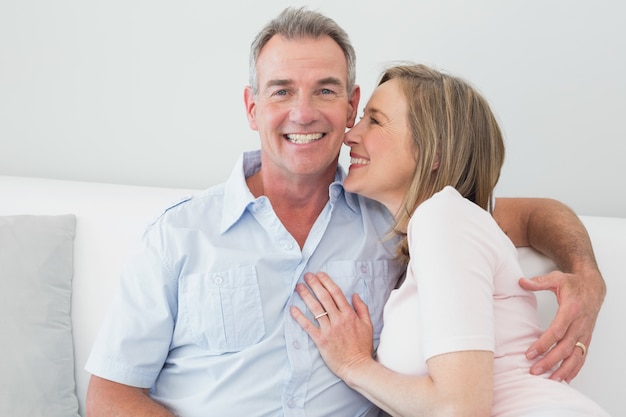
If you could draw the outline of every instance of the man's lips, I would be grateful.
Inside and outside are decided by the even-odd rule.
[[[297,144],[305,144],[313,142],[320,139],[325,135],[322,133],[309,133],[305,134],[285,134],[286,139],[292,143]]]

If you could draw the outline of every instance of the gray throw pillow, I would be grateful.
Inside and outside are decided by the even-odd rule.
[[[75,391],[72,325],[70,317],[73,267],[73,248],[76,220],[74,215],[44,216],[21,215],[17,216],[0,216],[0,333],[2,340],[0,354],[0,416],[22,417],[71,417],[78,416],[78,403]]]

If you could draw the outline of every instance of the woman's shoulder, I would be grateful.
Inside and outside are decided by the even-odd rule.
[[[440,233],[450,230],[450,233],[457,233],[462,230],[488,227],[494,221],[491,215],[484,209],[462,196],[454,187],[446,186],[446,187],[418,206],[410,220],[409,225],[409,229],[418,229],[423,232],[427,230],[435,230]]]
[[[438,217],[443,217],[447,215],[468,215],[475,214],[486,211],[462,196],[453,186],[447,186],[439,191],[419,205],[415,211],[413,217],[431,216]]]
[[[446,187],[419,206],[410,220],[407,232],[410,247],[413,253],[430,253],[434,250],[440,250],[450,254],[454,249],[466,253],[469,248],[484,253],[502,254],[505,249],[510,252],[509,249],[515,249],[495,221],[490,213],[471,201],[465,198],[453,187]],[[508,241],[510,246],[502,244]]]

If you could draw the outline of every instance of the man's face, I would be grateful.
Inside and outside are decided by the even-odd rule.
[[[359,97],[358,87],[349,95],[347,91],[347,66],[345,57],[339,45],[329,37],[318,39],[287,40],[275,35],[262,49],[257,62],[258,95],[254,97],[249,86],[245,92],[245,103],[250,127],[259,132],[263,157],[263,169],[276,170],[277,174],[290,178],[298,176],[309,177],[334,171],[346,128],[354,124]]]

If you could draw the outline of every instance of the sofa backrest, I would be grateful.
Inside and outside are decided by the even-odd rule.
[[[43,215],[72,213],[76,215],[76,227],[72,309],[73,337],[74,341],[76,390],[82,416],[89,376],[83,369],[98,328],[118,283],[119,273],[131,249],[137,242],[145,226],[165,209],[196,190],[145,187],[0,176],[0,215],[28,214]],[[626,415],[626,385],[621,381],[626,372],[626,362],[621,358],[626,350],[626,334],[622,321],[626,316],[626,282],[621,262],[626,253],[626,218],[612,218],[581,216],[592,240],[601,271],[607,283],[608,293],[598,320],[585,365],[572,384],[602,405],[614,416]],[[519,250],[521,262],[527,277],[543,274],[555,268],[551,261],[528,248],[523,248]],[[542,321],[545,325],[555,316],[556,304],[553,293],[538,293]]]
[[[39,215],[76,214],[76,232],[74,246],[74,273],[72,285],[71,313],[73,330],[76,392],[80,407],[80,414],[84,416],[86,391],[90,375],[83,369],[101,322],[118,283],[119,274],[127,256],[138,240],[144,228],[166,208],[193,192],[193,190],[118,185],[84,182],[0,176],[0,215],[30,214]]]
[[[588,349],[586,362],[576,378],[572,381],[571,385],[599,403],[613,416],[626,416],[626,385],[622,380],[626,372],[626,361],[622,357],[626,351],[626,331],[622,321],[626,318],[626,269],[622,263],[626,255],[626,218],[597,217],[593,216],[579,216],[590,236],[598,264],[607,286],[607,294],[598,318],[591,343]],[[519,258],[526,276],[531,277],[544,274],[555,269],[553,262],[529,248],[519,248]],[[540,316],[543,326],[547,326],[554,317],[557,307],[556,298],[552,292],[538,292],[537,296]]]

